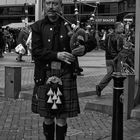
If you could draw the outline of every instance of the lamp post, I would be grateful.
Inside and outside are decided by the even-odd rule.
[[[98,5],[101,3],[97,2],[96,3],[96,7],[97,5],[96,10],[96,31],[98,31]]]
[[[28,3],[26,3],[28,2],[24,3],[24,10],[25,18],[24,23],[25,21],[25,27],[28,23]]]
[[[98,25],[98,6],[100,3],[98,0],[96,3],[96,32],[95,36],[97,41],[97,49],[99,49],[99,38]]]
[[[42,8],[42,4],[44,0],[36,0],[35,7],[35,21],[36,21],[42,18],[42,13],[43,9]]]

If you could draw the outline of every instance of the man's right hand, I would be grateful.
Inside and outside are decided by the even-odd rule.
[[[62,61],[66,62],[66,63],[70,64],[72,64],[70,63],[75,61],[75,57],[70,53],[63,51],[65,52],[58,52],[57,54],[57,58]]]

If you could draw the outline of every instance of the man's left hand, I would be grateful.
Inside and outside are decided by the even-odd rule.
[[[80,46],[72,50],[72,54],[75,56],[83,56],[85,53],[85,46],[83,45],[78,45]]]

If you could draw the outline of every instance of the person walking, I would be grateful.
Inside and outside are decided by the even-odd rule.
[[[106,63],[107,69],[107,73],[99,83],[100,84],[96,85],[96,92],[97,96],[101,97],[101,91],[107,86],[110,81],[111,81],[113,72],[117,70],[116,65],[114,62],[114,60],[117,56],[120,51],[122,50],[123,46],[124,37],[125,37],[123,33],[124,31],[124,24],[121,22],[116,22],[114,26],[115,28],[114,32],[113,32],[109,34],[108,34],[106,38],[100,42],[101,48],[105,50]]]
[[[22,29],[19,33],[17,41],[17,45],[15,49],[15,50],[18,55],[16,59],[17,62],[24,62],[23,58],[22,60],[23,55],[25,55],[27,49],[26,42],[28,38],[29,34],[29,32],[28,27],[26,27]]]
[[[2,27],[0,27],[0,58],[1,58],[5,57],[3,55],[4,41],[3,34]]]
[[[90,39],[87,40],[84,45],[80,45],[72,51],[70,47],[70,40],[71,38],[68,33],[69,32],[67,27],[64,23],[64,19],[60,15],[62,12],[62,0],[45,0],[44,6],[45,8],[45,15],[44,19],[37,21],[31,26],[32,30],[32,54],[35,62],[34,79],[35,84],[33,92],[31,110],[32,108],[32,112],[39,114],[40,116],[44,118],[43,125],[43,132],[45,136],[46,140],[54,140],[54,137],[56,137],[56,140],[64,140],[67,130],[67,118],[77,116],[80,112],[79,102],[78,99],[76,79],[78,77],[74,74],[73,63],[76,61],[75,56],[80,56],[84,55],[88,51],[90,51],[94,42]]]

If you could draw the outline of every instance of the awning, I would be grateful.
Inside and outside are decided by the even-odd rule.
[[[21,28],[25,27],[25,23],[21,22],[22,23],[12,23],[2,26],[2,28],[6,28],[4,27],[9,26],[11,28]],[[30,22],[26,25],[30,25],[34,23],[35,22]]]
[[[106,25],[113,24],[116,22],[116,16],[99,16],[95,18],[95,23],[102,24]]]

